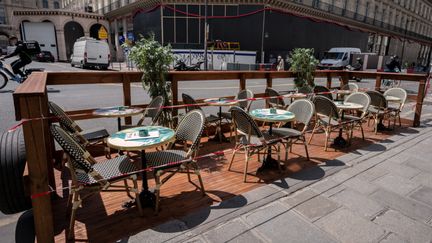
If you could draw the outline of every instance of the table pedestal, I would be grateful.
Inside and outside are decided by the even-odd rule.
[[[156,196],[149,190],[147,178],[147,173],[145,170],[142,174],[142,190],[139,196],[142,207],[154,207],[156,202]],[[147,168],[147,164],[145,152],[143,149],[141,153],[142,161],[142,169],[146,169]]]
[[[272,157],[272,146],[268,146],[268,150],[267,155],[263,162],[262,166],[259,169],[258,167],[257,173],[261,173],[267,170],[272,169],[277,169],[280,167],[279,162],[273,158]],[[269,129],[269,134],[271,137],[272,133],[272,128],[273,124],[271,121]]]
[[[343,139],[342,133],[343,135],[343,130],[342,126],[339,130],[339,135],[334,140],[332,146],[338,148],[343,148],[348,146],[348,143],[344,137]],[[341,116],[342,122],[344,119],[344,110],[342,110]]]
[[[216,133],[214,137],[209,139],[211,141],[219,141],[220,143],[225,142],[229,142],[231,141],[227,138],[225,136],[222,131],[222,108],[223,107],[219,106],[219,123],[217,128],[216,129]]]

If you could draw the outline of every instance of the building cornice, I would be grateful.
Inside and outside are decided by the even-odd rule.
[[[72,11],[68,10],[60,10],[58,9],[54,10],[42,9],[44,10],[38,9],[31,10],[25,9],[15,9],[17,10],[13,10],[13,15],[16,16],[35,16],[39,15],[44,16],[62,16],[79,17],[84,18],[102,20],[106,20],[106,17],[103,15],[95,13],[79,12]]]

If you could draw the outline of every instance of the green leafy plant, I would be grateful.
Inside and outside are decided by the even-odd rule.
[[[314,81],[314,73],[317,65],[319,61],[314,57],[314,49],[310,48],[295,48],[290,54],[290,71],[293,71],[296,75],[294,81],[297,88],[301,88],[302,87],[307,86],[311,88],[315,86]]]
[[[163,96],[165,99],[166,105],[170,104],[170,88],[167,84],[167,76],[169,69],[169,65],[174,61],[174,56],[170,45],[164,46],[155,40],[154,34],[150,34],[148,38],[141,37],[130,49],[129,57],[135,64],[138,69],[143,72],[142,81],[143,88],[147,91],[151,98],[154,98],[158,96]],[[164,124],[168,123],[169,117],[165,110],[162,114],[161,123]]]

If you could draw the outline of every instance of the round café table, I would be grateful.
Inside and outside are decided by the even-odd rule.
[[[359,110],[363,108],[364,106],[360,104],[348,102],[340,101],[335,101],[334,103],[336,106],[341,112],[341,118],[342,122],[344,119],[344,115],[345,111],[355,110]],[[333,145],[337,147],[346,147],[348,144],[346,140],[342,136],[343,131],[342,130],[342,126],[339,131],[339,135],[334,140]]]
[[[256,120],[265,122],[269,123],[269,135],[272,136],[272,131],[273,123],[282,122],[289,122],[294,121],[295,117],[294,113],[285,110],[279,109],[275,109],[275,113],[270,112],[273,109],[255,109],[250,112],[251,117]],[[258,169],[258,173],[268,169],[278,168],[278,161],[277,161],[271,157],[272,148],[270,145],[268,148],[268,152],[267,156],[263,162],[262,166]]]
[[[146,150],[162,146],[175,141],[175,131],[169,128],[160,126],[142,126],[133,128],[122,130],[110,136],[107,140],[107,144],[110,148],[117,149],[123,151],[130,151],[141,152],[142,169],[147,169],[147,162],[146,158],[145,151]],[[153,207],[155,204],[155,195],[151,192],[149,190],[147,179],[147,174],[145,170],[142,174],[142,190],[140,194],[140,199],[143,207]],[[128,139],[125,137],[129,134],[140,131],[145,131],[151,136],[142,138],[134,138]]]
[[[118,126],[118,131],[122,130],[121,129],[121,118],[124,117],[128,117],[140,114],[145,110],[142,108],[131,107],[125,106],[115,106],[113,107],[107,107],[98,109],[94,111],[93,110],[93,115],[101,117],[117,118]]]
[[[224,135],[222,132],[222,107],[225,106],[231,106],[235,105],[239,103],[239,101],[230,99],[220,98],[208,98],[210,99],[205,99],[204,102],[209,106],[219,106],[219,113],[218,118],[219,116],[219,122],[218,129],[215,135],[214,139],[219,138],[219,142],[225,141],[229,141]]]

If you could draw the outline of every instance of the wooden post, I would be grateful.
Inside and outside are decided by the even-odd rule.
[[[415,110],[414,120],[413,122],[413,126],[416,127],[420,126],[420,122],[421,116],[422,108],[425,92],[425,88],[426,80],[423,79],[419,81],[419,86],[418,90],[417,99]]]
[[[45,144],[47,159],[47,164],[48,170],[47,170],[49,178],[49,185],[50,185],[52,189],[56,190],[56,186],[54,172],[54,157],[55,147],[54,140],[49,131],[50,124],[54,121],[50,120],[46,120],[48,121],[43,123],[44,127]],[[50,115],[48,104],[48,97],[49,96],[45,95],[41,97],[41,111],[43,116],[45,117],[49,117]]]
[[[272,79],[273,79],[271,75],[269,74],[271,73],[266,73],[266,86],[267,88],[271,88],[272,86]]]
[[[349,82],[349,73],[345,72],[342,72],[341,79],[342,83],[340,88],[344,85],[348,84]]]
[[[381,83],[381,74],[377,74],[376,79],[375,85],[375,89],[376,91],[380,91]]]
[[[129,77],[127,74],[123,74],[122,76],[123,86],[123,93],[124,97],[123,98],[123,102],[124,106],[131,106],[131,86]],[[125,117],[125,124],[130,125],[132,124],[132,118],[130,117]]]
[[[49,181],[48,163],[52,163],[52,161],[48,155],[46,147],[49,132],[46,130],[48,126],[48,120],[36,119],[38,120],[31,120],[23,124],[24,135],[26,150],[27,162],[30,184],[30,190],[32,195],[43,193],[49,191],[48,185]],[[54,242],[53,219],[50,194],[44,194],[34,198],[32,198],[32,203],[37,242]],[[40,118],[43,113],[42,107],[43,105],[43,97],[30,96],[24,96],[19,98],[19,104],[21,112],[21,117],[24,119],[29,119]]]
[[[326,74],[327,78],[327,82],[326,85],[328,89],[331,89],[332,83],[332,77],[330,72],[327,72]]]
[[[172,101],[172,105],[178,105],[178,81],[175,75],[172,75],[171,85]],[[178,115],[178,110],[179,109],[176,108],[172,109],[172,115],[173,117],[177,117]],[[173,122],[174,126],[178,125],[176,123],[176,122],[175,118]]]
[[[239,89],[241,90],[245,90],[246,88],[246,82],[245,75],[243,72],[240,76]]]

